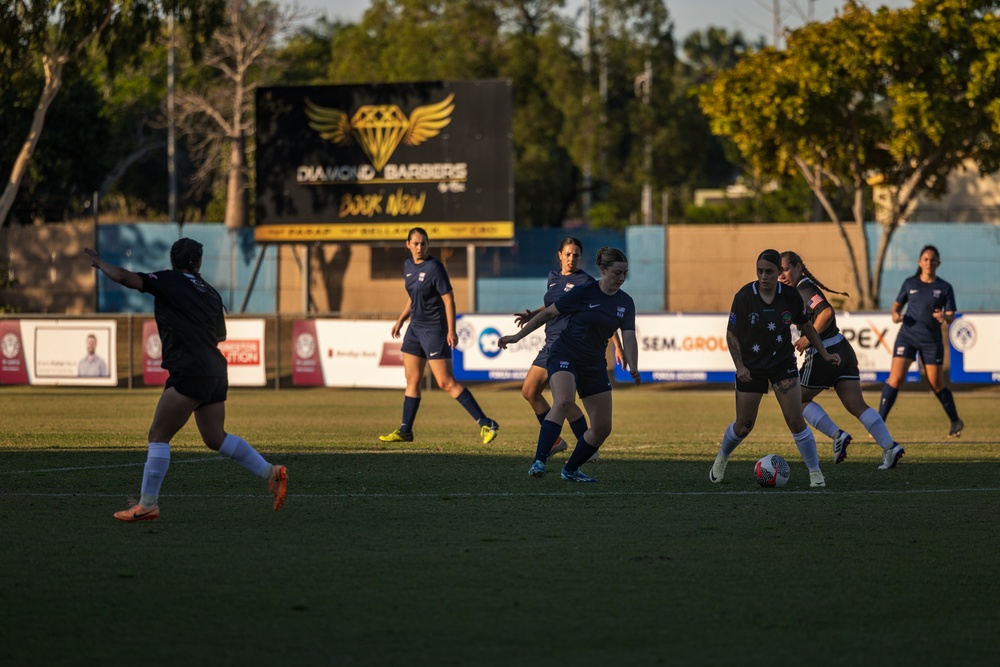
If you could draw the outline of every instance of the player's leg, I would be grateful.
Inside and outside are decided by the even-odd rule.
[[[170,441],[189,419],[192,413],[199,404],[200,400],[183,395],[173,386],[168,386],[160,396],[148,434],[148,450],[143,472],[140,498],[136,504],[125,510],[115,513],[115,518],[128,522],[154,519],[159,516],[158,499],[162,484],[170,465]]]
[[[421,400],[421,386],[427,359],[421,354],[403,351],[402,354],[406,387],[404,391],[404,397],[400,427],[391,433],[379,436],[379,440],[383,442],[411,442],[413,438],[413,428]],[[408,340],[404,339],[404,346]],[[415,348],[419,350],[419,345]]]
[[[484,444],[488,444],[497,438],[499,426],[495,421],[486,416],[470,390],[462,385],[454,378],[451,358],[435,358],[427,362],[438,386],[452,397],[457,400],[481,428],[480,433],[483,439]]]
[[[891,361],[889,378],[887,380],[883,388],[878,411],[881,418],[886,421],[889,414],[896,400],[899,388],[915,358],[912,354],[909,356],[894,356]]]
[[[750,384],[737,382],[736,397],[736,418],[725,429],[716,458],[710,471],[709,480],[714,483],[718,483],[723,480],[729,457],[753,429],[758,412],[760,403],[766,389],[766,380],[760,381],[751,380]]]
[[[964,423],[959,417],[953,395],[950,389],[946,386],[942,363],[925,363],[924,368],[929,386],[941,404],[951,422],[949,437],[959,437],[964,427]],[[943,356],[943,349],[941,355]]]
[[[825,486],[825,480],[820,470],[818,455],[814,436],[803,418],[802,411],[801,389],[797,377],[782,379],[772,385],[778,402],[787,425],[792,435],[797,448],[810,473],[810,486],[818,487]]]
[[[596,481],[579,471],[580,466],[593,458],[612,431],[612,393],[611,389],[594,394],[585,395],[582,399],[583,404],[590,422],[590,428],[578,440],[573,452],[567,461],[561,473],[562,479],[575,482],[589,482]]]

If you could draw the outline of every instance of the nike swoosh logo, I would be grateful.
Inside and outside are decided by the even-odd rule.
[[[410,273],[409,274],[405,274],[405,278],[406,276],[407,278],[412,276],[414,274]]]
[[[909,290],[910,295],[911,294],[914,294],[918,292],[918,290],[916,289],[913,289]]]
[[[434,353],[429,353],[429,356],[432,357],[433,357],[440,353],[438,352],[432,352]]]
[[[550,288],[556,285],[558,283],[552,283],[548,285],[548,288]]]
[[[594,309],[592,308],[599,307],[600,304],[593,304],[589,305],[589,308]]]

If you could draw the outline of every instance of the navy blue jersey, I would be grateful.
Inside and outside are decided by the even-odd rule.
[[[911,276],[905,280],[898,295],[895,300],[901,305],[907,305],[897,340],[913,343],[938,343],[943,341],[941,323],[933,318],[933,312],[938,309],[947,312],[956,312],[954,293],[951,285],[938,277],[931,283],[922,282],[918,276]]]
[[[154,313],[162,346],[162,367],[173,375],[197,377],[227,377],[227,360],[218,348],[218,342],[227,338],[223,303],[218,293],[202,279],[190,274],[174,270],[165,270],[160,272],[138,274],[143,282],[141,290],[154,296]]]
[[[549,273],[547,284],[548,288],[545,294],[543,302],[546,307],[554,303],[565,294],[571,291],[574,287],[586,285],[595,282],[594,278],[582,270],[578,270],[568,275],[562,275],[561,270],[554,270]],[[545,324],[545,347],[550,347],[566,328],[569,319],[567,315],[563,314]]]
[[[751,371],[767,370],[774,364],[785,363],[789,357],[794,359],[794,348],[791,341],[790,325],[794,323],[800,327],[809,320],[801,296],[797,290],[781,283],[777,284],[774,298],[771,304],[766,303],[759,294],[759,282],[754,281],[741,288],[734,297],[729,317],[728,330],[734,333],[738,339],[744,365]]]
[[[807,277],[803,277],[796,286],[805,306],[809,321],[815,325],[816,316],[828,308],[831,312],[831,319],[826,327],[820,334],[821,339],[826,340],[832,338],[840,333],[839,329],[836,323],[836,315],[833,308],[826,299],[825,295],[815,283]]]
[[[600,282],[595,282],[575,288],[558,299],[554,305],[560,314],[569,316],[566,329],[552,345],[551,356],[567,356],[583,365],[604,363],[608,340],[618,328],[624,331],[635,331],[635,308],[633,299],[621,289],[613,295],[607,295],[600,289]]]
[[[410,327],[427,330],[447,330],[447,316],[442,297],[452,291],[452,286],[446,269],[440,261],[431,256],[419,264],[408,258],[404,265],[405,287],[411,299]]]

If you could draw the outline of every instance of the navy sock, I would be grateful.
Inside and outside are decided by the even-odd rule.
[[[548,413],[549,412],[544,412],[546,413],[540,413],[536,414],[536,417],[538,421],[540,426],[543,424]]]
[[[959,419],[952,393],[949,388],[945,388],[940,392],[935,394],[952,422],[956,421]]]
[[[587,416],[583,415],[580,418],[570,423],[572,431],[578,440],[582,439],[588,428],[586,417]]]
[[[568,472],[573,472],[579,469],[579,467],[588,461],[599,449],[588,444],[582,436],[578,441],[574,451],[563,468]]]
[[[540,428],[539,433],[536,450],[535,460],[546,462],[552,447],[558,438],[561,430],[561,425],[551,421],[544,420]]]
[[[884,421],[887,421],[887,417],[893,406],[898,394],[898,389],[885,384],[882,391],[878,412]]]
[[[492,423],[485,415],[478,404],[470,391],[465,387],[460,395],[456,399],[477,422],[480,426],[491,425]]]
[[[404,396],[402,419],[400,429],[400,433],[411,433],[415,419],[421,400],[419,397],[414,397]]]

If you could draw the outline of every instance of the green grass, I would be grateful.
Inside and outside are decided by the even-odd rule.
[[[476,386],[478,402],[503,425],[497,443],[484,447],[464,410],[438,390],[424,394],[414,444],[383,446],[373,436],[398,426],[402,392],[329,390],[233,390],[227,426],[290,470],[290,495],[284,510],[274,513],[264,483],[202,447],[192,422],[175,440],[158,522],[122,525],[110,516],[137,492],[156,392],[0,387],[0,665],[259,665],[633,665],[856,664],[889,665],[994,664],[998,616],[997,540],[1000,533],[1000,451],[996,436],[997,393],[957,393],[958,408],[968,426],[960,440],[947,440],[948,419],[927,392],[903,392],[888,425],[908,451],[896,471],[877,471],[881,452],[830,394],[820,398],[836,421],[856,435],[845,464],[832,465],[829,439],[818,437],[828,488],[814,491],[772,397],[765,397],[757,427],[733,458],[721,486],[706,479],[723,430],[734,415],[730,391],[670,391],[657,387],[615,390],[615,431],[602,451],[603,461],[587,468],[601,483],[571,486],[558,480],[559,455],[544,481],[526,478],[538,428],[518,390]],[[782,490],[762,490],[750,479],[753,461],[770,451],[784,455],[792,465],[791,482]]]

